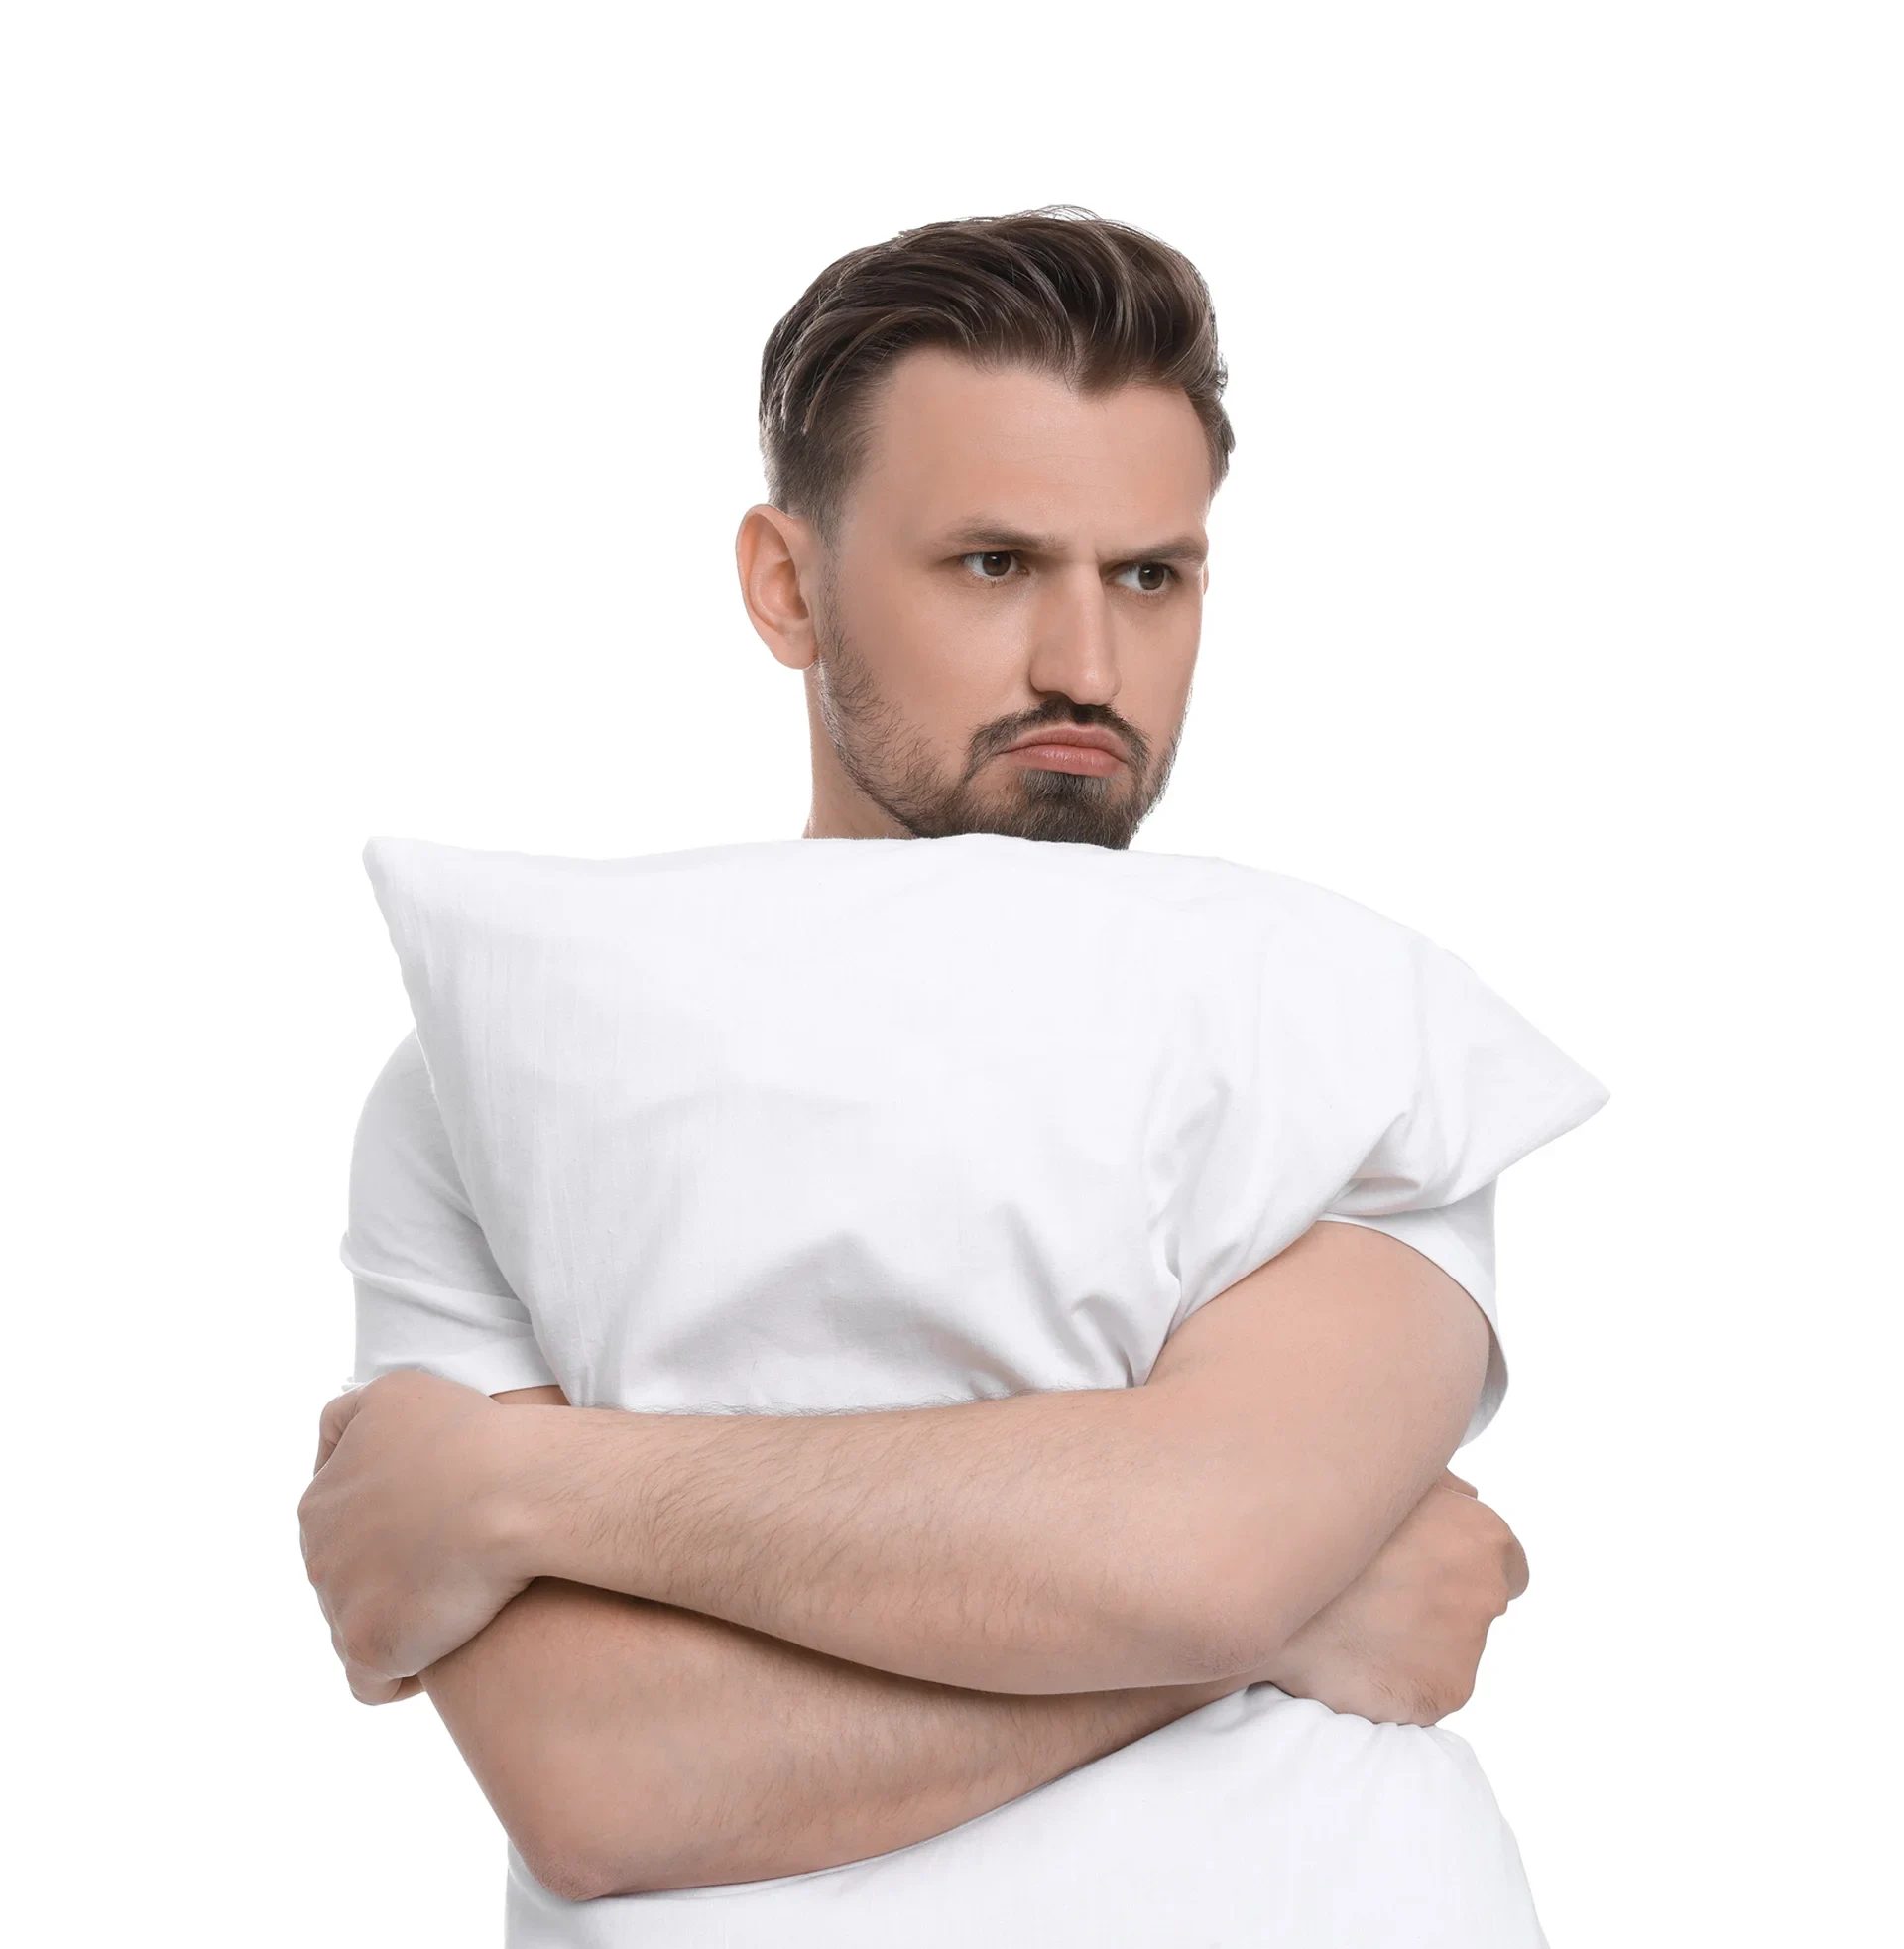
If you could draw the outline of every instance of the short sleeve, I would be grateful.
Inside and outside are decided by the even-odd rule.
[[[1504,1396],[1508,1376],[1499,1336],[1495,1296],[1493,1211],[1495,1184],[1494,1179],[1456,1203],[1435,1210],[1403,1211],[1379,1217],[1356,1216],[1341,1212],[1324,1212],[1319,1221],[1351,1223],[1395,1237],[1438,1265],[1470,1294],[1486,1317],[1489,1328],[1489,1355],[1481,1397],[1458,1447],[1472,1442],[1495,1416]]]
[[[393,1054],[370,1091],[357,1127],[350,1167],[348,1226],[339,1255],[353,1279],[355,1293],[355,1365],[346,1392],[394,1370],[419,1369],[489,1394],[558,1382],[537,1342],[529,1313],[499,1271],[464,1191],[417,1036],[413,1032]]]
[[[1363,1225],[1400,1239],[1437,1264],[1470,1293],[1489,1323],[1490,1348],[1483,1391],[1460,1447],[1474,1440],[1498,1412],[1507,1383],[1495,1286],[1494,1210],[1497,1177],[1507,1166],[1581,1124],[1610,1100],[1607,1087],[1577,1064],[1480,979],[1466,961],[1415,935],[1406,1068],[1414,1076],[1413,1094],[1319,1218]]]

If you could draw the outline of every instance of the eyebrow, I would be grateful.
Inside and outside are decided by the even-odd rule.
[[[957,526],[941,537],[941,546],[970,551],[1014,552],[1048,556],[1064,552],[1060,539],[1017,530],[986,518],[975,518]],[[1200,565],[1208,555],[1207,542],[1197,535],[1184,535],[1153,545],[1122,551],[1110,558],[1128,562],[1180,562]]]

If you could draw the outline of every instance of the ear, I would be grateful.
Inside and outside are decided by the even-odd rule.
[[[764,503],[746,511],[736,540],[736,559],[744,604],[754,628],[776,660],[791,669],[804,670],[817,660],[817,640],[809,592],[816,584],[822,548],[811,523]]]

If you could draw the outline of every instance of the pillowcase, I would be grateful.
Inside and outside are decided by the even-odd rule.
[[[791,839],[616,860],[553,859],[380,837],[364,855],[415,1013],[434,1135],[494,1269],[522,1317],[473,1314],[422,1268],[372,1268],[397,1364],[427,1365],[434,1317],[467,1378],[471,1330],[507,1335],[579,1405],[785,1411],[913,1405],[1044,1389],[1141,1384],[1167,1336],[1200,1306],[1325,1218],[1388,1229],[1445,1266],[1495,1324],[1491,1211],[1498,1172],[1598,1110],[1608,1093],[1446,950],[1356,902],[1298,880],[1218,860],[971,834],[932,840]],[[1497,1341],[1468,1440],[1493,1415],[1506,1381]],[[360,1289],[359,1377],[392,1351],[364,1340]]]

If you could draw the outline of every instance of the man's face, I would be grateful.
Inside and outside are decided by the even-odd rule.
[[[863,794],[872,824],[925,837],[980,831],[1125,848],[1163,790],[1180,735],[1199,641],[1211,477],[1206,435],[1182,391],[1141,385],[1087,399],[1053,376],[1023,368],[984,370],[939,349],[920,349],[898,361],[874,401],[869,451],[849,490],[832,548],[820,548],[811,598],[815,659],[807,670],[820,723],[845,793]]]

